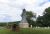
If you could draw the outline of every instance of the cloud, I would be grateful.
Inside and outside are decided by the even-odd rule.
[[[3,21],[1,22],[6,21],[19,21],[23,18],[21,18],[22,10],[24,8],[27,10],[31,10],[33,12],[37,13],[37,17],[38,15],[42,15],[42,14],[45,9],[46,8],[50,6],[50,4],[49,0],[0,0],[0,21]]]

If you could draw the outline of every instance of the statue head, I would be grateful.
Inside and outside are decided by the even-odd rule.
[[[26,12],[25,8],[24,8],[21,16],[23,17],[24,16]]]
[[[25,11],[27,10],[23,9],[23,13],[27,12]]]

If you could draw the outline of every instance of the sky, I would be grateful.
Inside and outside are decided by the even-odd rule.
[[[42,14],[46,8],[50,7],[50,0],[0,0],[0,22],[6,22],[15,21],[19,21],[23,18],[21,17],[22,11],[23,7],[24,8],[28,11],[32,11],[32,12],[36,13],[37,16],[40,15],[42,16]]]

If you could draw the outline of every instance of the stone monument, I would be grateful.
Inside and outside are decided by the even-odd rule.
[[[20,23],[19,22],[19,27],[22,28],[29,28],[29,25],[26,19],[26,11],[27,10],[23,9],[23,12],[21,16],[22,16],[22,19]]]

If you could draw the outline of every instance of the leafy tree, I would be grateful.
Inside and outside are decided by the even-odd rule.
[[[44,15],[37,18],[37,23],[44,27],[45,25],[45,27],[50,26],[50,7],[46,8],[43,14]]]
[[[50,26],[50,7],[48,7],[47,9],[46,7],[43,17],[45,18],[44,22],[46,22],[47,26]]]
[[[44,27],[45,25],[44,19],[43,16],[39,16],[37,19],[36,24],[36,26]]]
[[[31,25],[35,26],[35,22],[30,18],[37,16],[35,15],[30,11],[28,12],[27,10],[26,14],[26,18],[30,26]]]
[[[27,17],[32,18],[33,17],[33,13],[30,11],[29,13],[27,10],[26,15]]]

